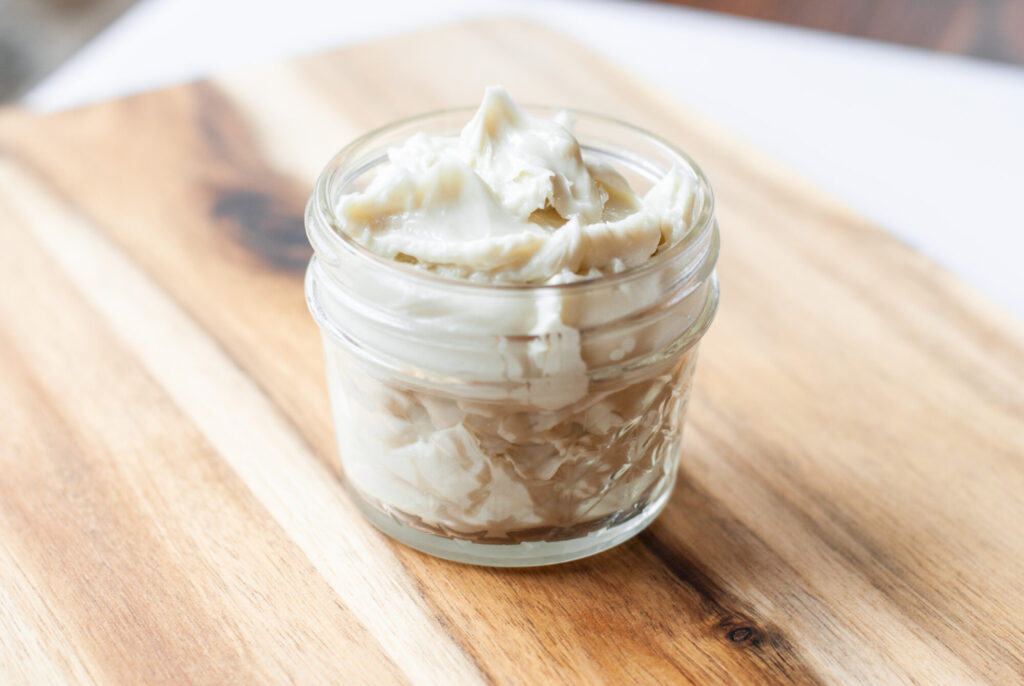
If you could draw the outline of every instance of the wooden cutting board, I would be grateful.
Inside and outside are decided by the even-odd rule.
[[[408,36],[45,117],[5,110],[0,121],[0,683],[306,683],[529,684],[580,683],[1024,683],[1024,334],[1020,325],[924,258],[695,115],[555,32],[519,21],[489,21]],[[501,82],[521,101],[565,104],[617,115],[662,134],[686,149],[705,167],[717,192],[723,239],[721,312],[704,342],[685,441],[682,480],[668,509],[648,531],[614,551],[564,566],[529,570],[479,569],[431,558],[391,542],[360,520],[337,475],[318,333],[304,306],[302,275],[309,254],[300,217],[314,177],[327,158],[353,136],[400,116],[478,100],[485,84]]]

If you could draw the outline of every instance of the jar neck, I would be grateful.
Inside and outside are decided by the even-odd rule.
[[[465,122],[467,110],[430,114],[368,134],[341,152],[322,173],[306,210],[306,230],[316,253],[307,275],[307,296],[312,312],[326,335],[358,352],[358,357],[392,368],[414,369],[421,378],[471,377],[482,382],[499,380],[527,384],[557,377],[598,375],[683,352],[694,345],[709,324],[717,306],[718,290],[714,270],[720,246],[712,193],[702,172],[689,158],[662,140],[614,120],[579,112],[574,113],[585,153],[619,162],[633,174],[652,183],[673,168],[691,174],[695,191],[690,227],[682,239],[640,264],[622,271],[576,282],[553,285],[495,285],[448,278],[374,254],[346,234],[334,210],[338,198],[358,187],[374,168],[386,162],[387,147],[422,129],[433,132]]]

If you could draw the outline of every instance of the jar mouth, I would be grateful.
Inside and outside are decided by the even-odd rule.
[[[695,216],[685,236],[674,244],[647,260],[622,271],[566,283],[550,284],[488,283],[467,280],[426,271],[382,256],[366,248],[346,232],[335,211],[332,199],[335,188],[346,186],[377,163],[361,157],[360,153],[383,151],[400,142],[403,138],[392,136],[407,129],[410,136],[428,122],[463,116],[467,122],[476,110],[476,105],[434,110],[398,120],[363,134],[341,149],[326,165],[317,180],[307,208],[306,232],[314,250],[325,257],[342,250],[379,265],[393,275],[433,286],[480,293],[553,292],[564,293],[587,288],[617,286],[645,276],[677,260],[687,263],[688,271],[702,268],[709,272],[717,258],[717,229],[714,219],[714,196],[705,173],[689,155],[662,137],[619,119],[580,109],[550,106],[526,105],[522,109],[551,116],[563,111],[576,121],[587,121],[617,128],[655,145],[672,158],[672,162],[691,174],[695,181]],[[580,141],[581,149],[588,150],[586,136]],[[632,154],[633,162],[643,162],[642,156]]]

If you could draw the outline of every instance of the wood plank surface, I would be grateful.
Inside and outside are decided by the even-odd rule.
[[[609,63],[550,30],[516,21],[489,21],[416,34],[45,117],[0,112],[0,671],[2,683],[367,683],[466,684],[609,683],[1024,683],[1024,329],[931,263],[786,171]],[[439,561],[393,543],[360,519],[338,476],[318,332],[304,306],[302,272],[309,255],[300,216],[313,179],[326,160],[352,136],[403,115],[478,100],[484,85],[501,82],[521,101],[557,103],[614,114],[667,136],[701,161],[716,191],[723,237],[721,310],[703,345],[685,439],[680,485],[663,517],[635,540],[597,557],[551,568],[506,571]]]

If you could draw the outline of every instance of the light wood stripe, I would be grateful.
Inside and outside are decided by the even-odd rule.
[[[96,683],[70,641],[63,633],[59,620],[50,612],[40,596],[39,591],[24,574],[6,545],[0,543],[0,577],[5,581],[0,587],[0,674],[8,677],[7,686],[41,686],[66,683],[87,684]],[[0,409],[9,404],[0,400]]]
[[[352,123],[351,114],[333,105],[324,92],[295,77],[295,70],[283,64],[269,66],[258,71],[247,70],[215,79],[212,83],[227,95],[246,115],[246,120],[259,135],[260,151],[269,166],[279,173],[302,182],[311,188],[317,176],[333,154],[349,142],[366,131],[366,124]],[[293,131],[293,135],[285,139],[275,134],[281,131]]]

